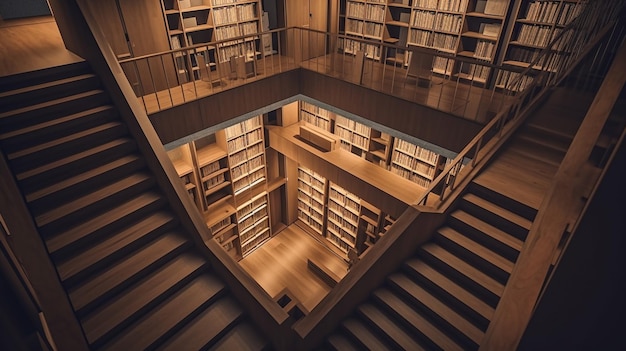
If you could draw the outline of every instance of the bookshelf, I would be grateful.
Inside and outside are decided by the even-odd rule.
[[[241,255],[244,257],[265,241],[270,238],[269,205],[267,192],[264,191],[237,207],[236,213],[239,243],[241,247]]]
[[[380,227],[382,218],[381,217],[382,212],[373,205],[361,199],[358,231],[357,236],[359,245],[357,245],[357,253],[360,255],[375,244],[379,237]]]
[[[200,206],[200,200],[198,194],[198,183],[194,169],[192,157],[189,145],[185,144],[167,152],[170,159],[175,169],[191,199],[196,206]]]
[[[391,162],[391,171],[396,174],[408,179],[421,186],[426,188],[436,176],[441,167],[441,163],[446,159],[434,152],[398,138],[395,139]]]
[[[340,34],[344,34],[349,37],[371,40],[381,42],[386,35],[385,16],[386,18],[386,0],[341,0],[339,13],[340,19]],[[366,57],[379,61],[381,58],[381,45],[361,43],[347,38],[340,38],[339,42],[339,46],[345,53],[354,54],[358,51],[363,51]]]
[[[389,158],[391,153],[392,143],[392,139],[391,135],[383,132],[381,132],[372,128],[370,136],[370,144],[367,159],[371,162],[380,166],[388,170]]]
[[[260,31],[261,6],[258,0],[253,1],[247,0],[213,0],[213,21],[215,26],[214,33],[214,40],[219,41],[246,35],[251,35],[256,34]],[[245,57],[246,62],[252,61],[256,55],[260,54],[259,49],[259,37],[257,36],[250,40],[235,40],[218,45],[218,52],[219,62],[227,62],[233,57]]]
[[[308,225],[316,234],[323,235],[324,223],[324,207],[326,195],[326,179],[322,176],[307,168],[300,166],[298,168],[298,218]]]
[[[305,101],[300,101],[299,120],[304,121],[309,124],[315,126],[319,128],[327,131],[331,131],[331,127],[332,125],[331,120],[333,116],[333,113],[327,110],[313,104],[309,103]]]
[[[202,138],[192,142],[196,155],[196,160],[203,198],[204,203],[203,210],[209,210],[218,205],[231,199],[232,194],[227,151],[214,141],[206,138]]]
[[[365,125],[336,114],[334,134],[340,137],[340,148],[361,157],[365,157],[370,147],[370,138],[371,128]]]
[[[219,243],[222,248],[234,259],[239,259],[241,256],[241,249],[239,237],[237,230],[237,220],[234,207],[230,204],[226,204],[222,211],[218,211],[224,215],[213,219],[208,218],[207,225],[212,239]]]
[[[327,214],[327,227],[326,229],[328,241],[336,247],[347,256],[349,249],[356,249],[360,210],[361,199],[355,195],[347,191],[336,184],[329,182]]]
[[[557,34],[583,10],[584,2],[576,0],[556,0],[550,1],[520,0],[512,14],[513,21],[509,40],[503,57],[502,64],[516,67],[525,68],[538,57],[541,50],[546,47]],[[526,77],[520,88],[516,87],[506,87],[505,82],[515,77],[516,73],[508,74],[504,71],[498,78],[496,83],[498,87],[513,90],[520,90],[530,83],[531,78]],[[559,60],[551,60],[549,67],[533,67],[538,70],[555,70]],[[563,50],[563,47],[555,47],[554,50]]]
[[[228,157],[228,162],[230,169],[230,178],[232,183],[233,193],[236,196],[241,194],[257,186],[266,182],[264,133],[261,116],[256,116],[247,120],[224,129],[224,135]]]

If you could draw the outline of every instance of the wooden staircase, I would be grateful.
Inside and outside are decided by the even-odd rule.
[[[85,62],[2,78],[0,82],[0,146],[19,185],[60,279],[91,348],[95,350],[194,349],[263,350],[270,346],[255,329],[238,303],[228,294],[228,287],[213,272],[206,259],[196,250],[165,199],[126,128],[99,82]]]
[[[555,114],[550,112],[567,102],[567,93],[557,91],[517,133],[495,158],[468,186],[455,208],[450,211],[443,226],[393,273],[389,275],[384,284],[373,291],[367,301],[359,305],[326,340],[322,348],[336,350],[360,350],[365,349],[388,350],[477,350],[480,346],[541,203],[562,160],[592,98],[579,99],[577,104],[569,103],[567,122],[555,120],[564,113]]]

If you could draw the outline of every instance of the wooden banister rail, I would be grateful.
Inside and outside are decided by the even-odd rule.
[[[564,229],[569,224],[571,214],[580,203],[581,199],[588,192],[587,179],[584,173],[584,168],[608,118],[626,82],[626,44],[622,44],[605,79],[602,84],[554,178],[551,188],[544,198],[501,299],[481,345],[481,350],[515,350],[529,321],[555,254]]]

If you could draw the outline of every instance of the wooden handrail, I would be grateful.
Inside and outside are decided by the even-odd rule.
[[[587,179],[584,174],[584,168],[608,118],[626,82],[626,44],[622,44],[603,82],[567,152],[555,176],[551,187],[543,200],[513,271],[508,281],[497,309],[486,333],[484,341],[481,345],[481,350],[512,350],[516,348],[530,319],[564,230],[569,223],[572,214],[587,191]]]

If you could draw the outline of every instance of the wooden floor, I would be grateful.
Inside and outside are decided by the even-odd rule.
[[[347,273],[347,263],[299,227],[294,224],[285,229],[239,262],[242,267],[257,281],[270,296],[275,297],[286,287],[306,310],[310,311],[327,295],[331,288],[307,268],[307,258],[314,258],[342,279]]]
[[[66,49],[53,16],[44,16],[34,18],[0,21],[0,76],[5,76],[62,65],[83,60]]]

